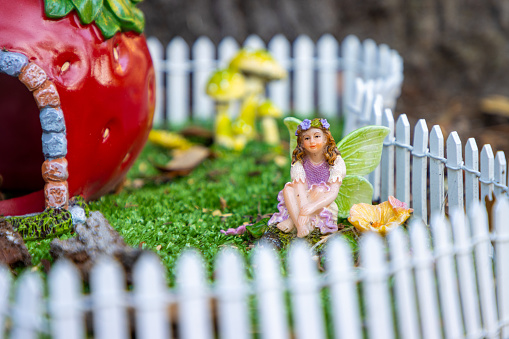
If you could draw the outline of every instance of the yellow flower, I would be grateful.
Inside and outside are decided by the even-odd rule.
[[[362,203],[353,205],[350,210],[350,215],[348,219],[357,229],[363,232],[368,231],[373,231],[384,235],[404,222],[409,218],[413,210],[407,207],[406,203],[404,203],[391,196],[390,196],[388,201],[386,201],[378,205],[373,205]]]

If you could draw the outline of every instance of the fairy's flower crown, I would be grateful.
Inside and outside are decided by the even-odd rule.
[[[327,131],[330,127],[330,124],[328,123],[326,119],[320,118],[316,118],[312,120],[306,119],[305,119],[299,124],[295,134],[297,137],[299,132],[307,130],[311,128],[320,128],[327,129]]]

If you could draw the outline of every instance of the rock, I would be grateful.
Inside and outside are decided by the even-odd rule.
[[[90,212],[90,216],[85,222],[75,226],[76,237],[66,240],[54,239],[50,244],[50,254],[55,260],[61,258],[67,258],[76,264],[80,271],[84,280],[88,280],[90,271],[93,266],[100,257],[106,255],[113,256],[118,259],[125,269],[128,282],[131,282],[131,273],[133,264],[143,251],[143,250],[128,246],[118,232],[112,227],[104,216],[99,211]]]
[[[32,266],[32,259],[20,234],[14,230],[11,224],[5,219],[0,219],[0,263],[7,265],[12,269],[18,267]]]

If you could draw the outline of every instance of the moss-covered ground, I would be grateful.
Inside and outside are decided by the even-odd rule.
[[[126,185],[119,193],[107,195],[89,204],[90,209],[101,211],[129,245],[151,250],[158,254],[167,268],[170,281],[174,281],[174,271],[176,260],[184,250],[192,248],[199,250],[210,269],[217,253],[225,246],[235,246],[248,259],[254,240],[250,235],[234,236],[224,235],[219,231],[237,227],[247,222],[254,222],[262,215],[275,212],[277,204],[277,194],[290,179],[289,151],[283,147],[275,149],[256,141],[251,143],[241,152],[228,151],[223,149],[213,148],[213,157],[205,161],[187,176],[171,179],[164,179],[154,165],[167,163],[171,158],[171,151],[148,143],[127,176]],[[35,264],[40,266],[41,259],[51,260],[49,253],[50,239],[27,242]],[[339,140],[340,124],[332,124],[333,135]],[[283,140],[287,140],[288,133],[282,123],[280,127]],[[348,237],[353,239],[356,235],[345,232]],[[59,238],[66,238],[73,235],[65,234]]]

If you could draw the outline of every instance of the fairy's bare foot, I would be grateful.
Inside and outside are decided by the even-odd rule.
[[[308,222],[309,221],[309,217],[308,216],[304,216],[300,215],[298,219],[297,232],[297,236],[300,238],[304,237],[310,233],[310,226]]]
[[[277,224],[277,228],[286,233],[288,233],[294,229],[295,227],[293,221],[289,218],[282,222]]]

